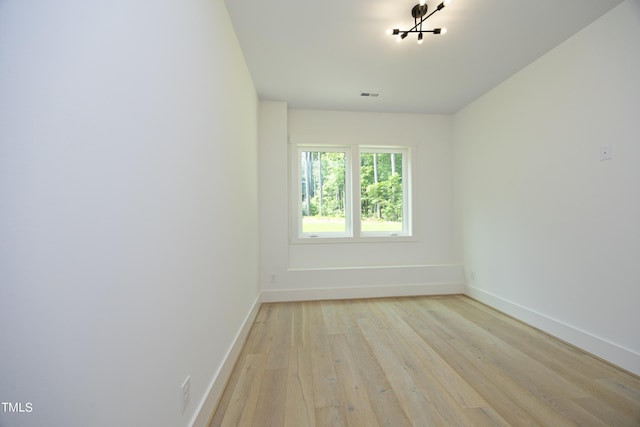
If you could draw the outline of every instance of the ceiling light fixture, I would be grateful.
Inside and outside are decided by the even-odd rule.
[[[446,28],[437,28],[430,30],[423,29],[423,22],[437,12],[441,10],[450,3],[451,0],[445,0],[438,5],[435,10],[427,14],[428,10],[428,5],[426,4],[426,0],[420,0],[419,3],[412,8],[411,14],[414,18],[414,26],[408,30],[392,29],[394,30],[387,30],[387,34],[399,36],[397,40],[400,41],[408,36],[409,33],[418,33],[418,44],[422,44],[423,40],[423,33],[444,34],[447,32]]]

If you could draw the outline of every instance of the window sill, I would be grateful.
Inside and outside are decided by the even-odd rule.
[[[376,236],[344,237],[302,237],[304,238],[296,237],[290,239],[290,245],[303,245],[326,244],[351,244],[374,243],[394,243],[417,242],[418,240],[416,236],[381,236]]]

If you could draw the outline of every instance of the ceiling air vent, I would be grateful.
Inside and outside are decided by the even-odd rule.
[[[380,95],[380,93],[378,92],[361,92],[360,96],[363,97],[379,97]]]

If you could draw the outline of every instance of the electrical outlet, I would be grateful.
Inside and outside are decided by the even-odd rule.
[[[184,413],[190,402],[190,393],[191,389],[190,384],[190,376],[187,376],[187,377],[180,387],[180,392],[182,408],[182,412]]]
[[[476,277],[476,275],[475,271],[472,271],[470,274],[471,280],[475,281]]]
[[[277,278],[276,274],[272,274],[274,273],[270,274],[269,282],[272,284],[275,284],[277,280]]]

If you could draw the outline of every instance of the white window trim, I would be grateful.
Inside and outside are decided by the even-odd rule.
[[[412,221],[415,216],[413,198],[414,163],[416,155],[416,146],[404,144],[400,145],[378,144],[372,143],[360,144],[349,142],[344,138],[330,138],[314,136],[293,136],[289,138],[290,145],[289,156],[290,188],[289,192],[290,200],[290,243],[295,244],[365,243],[381,243],[418,241]],[[302,233],[302,216],[299,211],[302,196],[300,159],[302,151],[328,151],[345,152],[346,162],[351,165],[345,169],[345,189],[353,194],[345,199],[346,233]],[[401,234],[386,232],[361,232],[360,225],[361,221],[360,202],[360,152],[402,152],[404,177],[403,186],[404,201],[403,206],[403,230]]]

